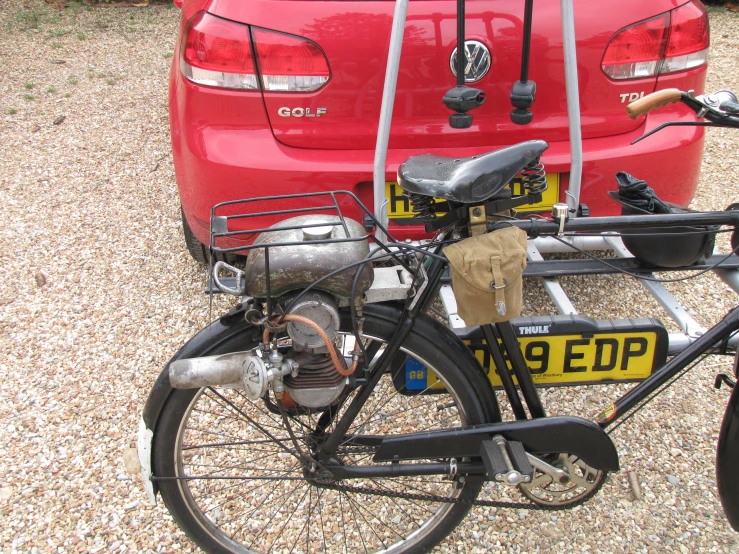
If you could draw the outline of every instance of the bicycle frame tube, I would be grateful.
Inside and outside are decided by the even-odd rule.
[[[410,310],[407,304],[401,316],[398,326],[398,331],[388,343],[369,377],[368,381],[353,400],[322,447],[318,457],[319,461],[325,461],[339,447],[352,423],[366,402],[381,378],[388,368],[394,356],[399,352],[402,345],[412,329],[418,316],[429,302],[436,289],[436,284],[440,279],[447,261],[435,258],[428,271],[428,284],[420,293],[420,297]],[[441,247],[436,248],[437,254]]]
[[[728,338],[732,334],[739,329],[739,308],[734,308],[717,324],[683,351],[661,367],[657,372],[622,396],[597,416],[596,423],[604,429],[625,415],[639,403],[646,399],[649,395],[663,385],[696,360],[702,355],[709,352],[713,346]]]
[[[321,461],[328,460],[340,444],[355,419],[410,332],[418,316],[432,301],[436,286],[446,265],[446,261],[435,258],[428,270],[428,282],[415,303],[409,300],[398,324],[398,331],[387,344],[367,382],[353,400],[321,448],[317,458]],[[679,355],[672,359],[648,379],[630,391],[603,412],[597,419],[597,423],[602,429],[607,427],[715,345],[728,337],[739,328],[739,309],[731,312],[718,324]],[[569,221],[564,230],[568,232],[599,232],[646,228],[666,228],[683,225],[739,225],[739,211],[731,212],[653,215],[648,217],[640,216],[627,216],[600,218],[581,218]],[[559,231],[559,223],[546,221],[517,220],[496,224],[520,227],[530,235],[548,234],[553,235]],[[439,245],[435,250],[436,254],[442,249]]]

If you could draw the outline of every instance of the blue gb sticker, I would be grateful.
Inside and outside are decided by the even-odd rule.
[[[407,356],[405,364],[405,382],[407,390],[414,391],[423,390],[427,388],[427,375],[428,371],[425,365],[413,357]]]

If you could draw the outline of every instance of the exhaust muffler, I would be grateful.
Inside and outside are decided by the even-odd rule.
[[[259,355],[256,350],[219,355],[175,360],[169,364],[169,377],[172,387],[178,389],[187,389],[217,386],[244,389],[249,399],[256,400],[264,396],[270,383],[290,373],[297,373],[298,364],[290,359],[284,359],[276,350],[266,359]]]

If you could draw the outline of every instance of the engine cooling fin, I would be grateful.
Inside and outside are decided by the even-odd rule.
[[[300,354],[295,356],[295,360],[299,365],[299,369],[297,377],[290,375],[283,378],[284,385],[290,389],[313,389],[325,387],[334,387],[341,384],[346,378],[337,372],[331,359],[328,354],[306,354]],[[339,357],[344,369],[346,369],[346,360],[341,356]]]

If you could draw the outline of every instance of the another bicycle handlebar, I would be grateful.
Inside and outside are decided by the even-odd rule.
[[[692,109],[698,117],[719,125],[739,128],[739,101],[734,93],[728,90],[720,90],[714,93],[695,96],[693,91],[685,92],[672,88],[657,91],[647,95],[629,104],[626,108],[627,114],[633,119],[666,105],[680,101]]]

